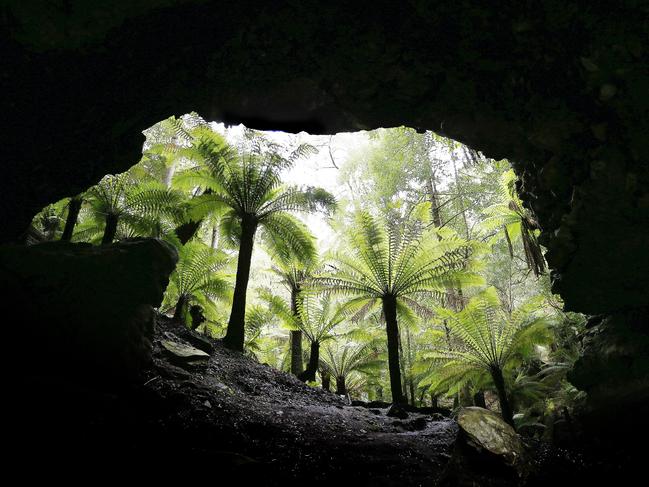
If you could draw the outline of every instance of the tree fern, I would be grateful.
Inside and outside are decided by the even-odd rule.
[[[331,265],[334,271],[314,279],[313,283],[319,289],[344,295],[347,299],[346,310],[356,319],[361,319],[365,316],[379,310],[386,324],[390,381],[394,402],[403,402],[398,346],[399,338],[398,315],[410,316],[410,311],[422,313],[425,308],[419,304],[422,297],[442,297],[448,287],[460,288],[482,282],[481,278],[468,272],[468,257],[473,249],[473,245],[459,238],[447,238],[440,240],[431,233],[424,233],[423,221],[415,217],[398,228],[388,225],[386,229],[377,219],[366,212],[359,212],[350,234],[349,251],[334,254]]]
[[[495,288],[489,288],[470,300],[462,311],[458,312],[442,308],[436,308],[437,315],[446,321],[454,340],[454,348],[440,347],[426,356],[440,365],[427,380],[438,390],[446,388],[451,384],[459,384],[489,373],[499,397],[503,418],[513,426],[513,413],[510,399],[506,390],[506,381],[503,374],[512,364],[531,352],[532,346],[549,341],[551,337],[549,327],[551,323],[537,299],[509,315],[503,310]]]
[[[216,210],[223,210],[223,225],[239,243],[239,254],[233,303],[225,341],[226,345],[237,350],[242,350],[245,336],[245,304],[254,240],[259,228],[265,238],[284,240],[297,256],[304,251],[304,239],[301,235],[303,228],[288,212],[326,210],[335,206],[334,198],[326,191],[314,188],[301,188],[282,185],[281,176],[282,171],[291,167],[305,151],[300,148],[287,156],[283,155],[275,145],[258,136],[252,136],[238,153],[226,146],[220,138],[204,131],[197,146],[202,158],[201,164],[179,175],[177,179],[185,184],[195,184],[210,191],[194,199],[192,205],[194,218],[199,219]]]
[[[537,237],[539,226],[536,220],[524,206],[517,194],[515,186],[516,178],[514,171],[510,170],[502,174],[499,195],[500,202],[483,210],[483,214],[487,217],[480,224],[482,231],[486,232],[503,229],[501,235],[506,239],[511,257],[514,257],[513,241],[521,240],[525,258],[528,268],[532,270],[537,277],[545,272],[545,261]]]
[[[229,301],[231,294],[231,286],[229,278],[222,271],[229,262],[229,258],[221,252],[215,250],[198,242],[191,242],[179,248],[179,261],[174,271],[170,277],[169,285],[166,291],[163,306],[174,307],[174,319],[180,323],[187,324],[186,316],[190,305],[197,304],[204,306],[213,306],[213,300]]]
[[[341,344],[338,341],[325,346],[321,362],[321,367],[336,380],[336,393],[343,395],[347,394],[348,380],[351,374],[355,372],[367,373],[372,372],[382,366],[383,362],[380,358],[373,343],[358,344],[350,343]]]

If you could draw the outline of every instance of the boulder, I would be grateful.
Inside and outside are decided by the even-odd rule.
[[[14,317],[5,326],[5,341],[14,345],[16,357],[5,356],[8,361],[21,365],[16,374],[58,376],[93,384],[105,380],[120,383],[139,380],[142,369],[151,362],[153,328],[155,324],[154,307],[159,306],[177,259],[176,251],[164,242],[153,239],[132,239],[109,245],[95,246],[88,244],[56,241],[30,246],[4,246],[0,248],[0,283],[6,300],[5,311]],[[33,360],[24,361],[23,350],[26,345]]]
[[[466,439],[466,443],[479,452],[486,451],[502,459],[509,466],[519,465],[524,455],[523,445],[519,437],[511,426],[504,421],[501,416],[489,410],[477,407],[467,407],[460,410],[457,421]]]

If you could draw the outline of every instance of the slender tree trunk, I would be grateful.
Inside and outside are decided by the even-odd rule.
[[[411,378],[409,381],[409,388],[410,402],[411,406],[415,407],[416,405],[416,398],[415,391],[414,382]]]
[[[76,225],[79,213],[81,208],[82,202],[82,198],[79,196],[75,196],[70,199],[68,206],[68,212],[64,229],[61,240],[66,241],[70,241],[72,237],[75,225]]]
[[[331,378],[330,373],[326,371],[322,371],[321,373],[322,385],[322,389],[328,391],[332,390],[331,389]]]
[[[508,231],[506,226],[503,226],[503,229],[506,240],[508,246],[508,250],[510,255],[511,260],[512,259],[514,258],[514,254],[512,242]]]
[[[117,215],[110,213],[106,215],[105,229],[101,243],[104,244],[108,244],[113,242],[117,229],[119,218]]]
[[[402,392],[399,353],[399,332],[396,311],[396,297],[391,295],[385,295],[382,300],[383,306],[383,310],[386,322],[386,327],[388,354],[388,359],[390,383],[393,402],[399,404],[403,404],[404,400]]]
[[[215,226],[212,228],[211,243],[211,248],[215,249],[218,245],[218,228],[219,227]]]
[[[172,320],[182,325],[186,325],[184,317],[184,309],[186,305],[188,300],[186,294],[181,294],[178,300],[176,305],[174,314]]]
[[[513,427],[514,427],[513,414],[507,393],[506,391],[504,378],[500,369],[492,368],[490,371],[498,395],[501,411],[501,415],[505,421]]]
[[[290,338],[291,354],[291,372],[298,377],[303,371],[302,335],[302,330],[295,330],[291,332]],[[297,301],[299,292],[299,288],[293,288],[291,291],[291,308],[293,316],[297,316],[298,312],[297,305]]]
[[[242,231],[241,236],[232,308],[227,330],[224,342],[225,346],[233,350],[243,351],[245,335],[245,314],[247,287],[249,279],[254,240],[257,224],[255,219],[248,217],[242,218],[241,225]]]
[[[316,341],[312,341],[310,348],[310,355],[308,364],[306,370],[297,377],[304,382],[312,381],[316,381],[316,373],[318,369],[319,363],[319,348],[320,344]]]
[[[379,401],[383,401],[383,388],[380,386],[378,386],[376,390],[376,399]]]
[[[484,393],[483,391],[479,391],[474,394],[474,405],[485,409],[487,408]]]
[[[347,393],[345,377],[343,376],[337,376],[336,379],[336,394],[341,395],[346,395]]]
[[[436,408],[438,407],[438,396],[433,393],[431,393],[431,407]]]
[[[165,172],[164,183],[166,188],[171,188],[172,180],[175,172],[175,168],[176,164],[175,163],[171,163],[166,167]]]

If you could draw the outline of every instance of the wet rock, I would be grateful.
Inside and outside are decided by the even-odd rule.
[[[488,410],[476,407],[462,408],[458,416],[457,422],[465,436],[467,444],[480,452],[484,450],[502,459],[508,465],[512,466],[520,463],[524,453],[522,442],[512,427],[505,422],[498,414]]]
[[[389,409],[387,412],[387,416],[390,417],[395,417],[401,419],[407,419],[408,417],[408,412],[401,406],[397,404],[393,404]]]

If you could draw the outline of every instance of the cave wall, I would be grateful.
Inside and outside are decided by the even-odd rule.
[[[520,178],[522,197],[539,218],[556,288],[571,309],[589,313],[612,313],[649,303],[649,172],[646,157],[649,147],[649,8],[645,1],[623,0],[614,3],[559,0],[503,2],[496,7],[475,1],[345,2],[234,2],[226,7],[204,1],[112,1],[59,0],[50,2],[8,1],[0,12],[5,68],[0,81],[5,96],[2,152],[5,167],[0,204],[3,209],[0,241],[14,241],[25,229],[32,215],[47,203],[80,192],[106,174],[123,171],[138,161],[143,140],[141,131],[164,118],[194,110],[209,119],[244,123],[255,128],[326,133],[402,125],[428,129],[461,141],[494,158],[510,158]]]

